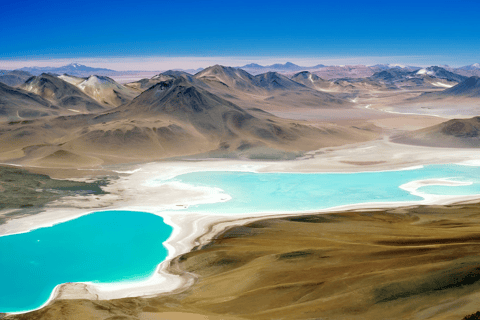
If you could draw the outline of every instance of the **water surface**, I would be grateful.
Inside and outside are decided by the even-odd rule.
[[[67,282],[90,282],[103,283],[144,280],[153,274],[158,264],[166,258],[168,253],[163,244],[172,232],[172,227],[166,224],[161,217],[146,212],[116,211],[106,211],[91,214],[50,227],[38,229],[25,233],[0,237],[0,312],[16,312],[30,310],[37,308],[47,301],[56,285]]]
[[[241,172],[197,172],[180,175],[173,179],[161,182],[176,181],[199,187],[212,187],[219,188],[232,197],[229,201],[210,204],[204,204],[188,207],[188,211],[213,214],[223,214],[291,212],[319,210],[338,206],[365,203],[394,202],[405,201],[418,201],[424,199],[400,188],[401,185],[414,181],[430,179],[448,179],[453,181],[472,182],[470,186],[426,186],[418,189],[421,193],[440,195],[469,195],[480,194],[480,167],[474,166],[452,165],[430,165],[415,169],[394,171],[347,173],[263,173]]]
[[[0,237],[0,312],[14,312],[34,309],[42,305],[48,298],[56,285],[67,282],[91,282],[104,283],[147,279],[168,254],[162,243],[170,236],[172,229],[161,217],[144,212],[108,211],[91,214],[51,227],[39,229],[22,234]],[[233,198],[229,201],[188,207],[185,211],[209,214],[237,214],[311,211],[352,204],[410,201],[416,201],[424,199],[399,187],[413,181],[429,179],[448,179],[452,181],[471,182],[469,186],[427,186],[417,189],[425,194],[446,195],[480,195],[480,167],[457,165],[430,165],[417,169],[394,171],[351,173],[262,173],[240,172],[199,172],[184,174],[169,180],[153,180],[158,185],[172,182],[188,184],[194,187],[206,187],[220,189]]]

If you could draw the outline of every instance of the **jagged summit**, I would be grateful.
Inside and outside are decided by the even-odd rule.
[[[92,75],[76,85],[79,88],[88,95],[97,101],[101,103],[112,107],[116,107],[132,100],[138,95],[135,91],[122,85],[118,83],[114,80],[106,76]]]
[[[284,90],[289,89],[290,90],[296,89],[307,88],[301,84],[287,78],[287,77],[276,72],[269,72],[255,76],[256,82],[257,80],[257,85],[265,89],[270,90]]]
[[[104,109],[104,107],[96,101],[87,95],[80,89],[73,85],[57,77],[50,74],[43,73],[39,76],[34,76],[27,80],[23,86],[22,84],[22,89],[37,94],[50,101],[57,106],[74,110],[81,112],[90,112]]]
[[[232,103],[225,100],[199,87],[194,86],[193,84],[183,77],[172,79],[156,84],[144,92],[130,103],[119,109],[131,115],[140,116],[150,116],[154,114],[160,114],[173,116],[182,119],[190,115],[218,108],[225,108],[240,111],[244,111]]]
[[[244,91],[255,91],[259,89],[258,84],[255,77],[244,70],[230,67],[227,67],[219,65],[216,65],[205,69],[194,76],[195,78],[204,82],[211,85],[218,84],[229,87],[233,89]]]
[[[430,67],[421,69],[416,72],[417,75],[426,75],[434,77],[441,79],[444,79],[449,81],[453,81],[460,82],[466,79],[467,77],[454,73],[449,71],[444,68],[437,66],[432,66]]]

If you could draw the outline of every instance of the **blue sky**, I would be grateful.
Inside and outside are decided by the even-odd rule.
[[[50,0],[40,1],[23,0],[11,1],[1,0],[0,67],[13,61],[55,63],[61,61],[89,61],[96,63],[128,60],[133,65],[142,61],[151,61],[152,57],[171,59],[183,56],[185,65],[194,61],[201,67],[198,57],[213,57],[223,61],[234,60],[280,62],[290,60],[318,62],[327,61],[349,61],[355,58],[361,63],[380,62],[434,64],[462,65],[480,62],[480,26],[478,22],[479,0],[442,1],[410,1],[300,1],[201,1],[159,1],[89,0],[67,1]]]

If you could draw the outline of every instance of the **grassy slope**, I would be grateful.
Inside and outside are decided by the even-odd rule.
[[[384,211],[352,212],[264,220],[228,230],[208,244],[174,260],[170,270],[184,270],[198,274],[199,280],[185,292],[150,298],[129,298],[107,301],[69,300],[57,301],[39,311],[11,317],[15,319],[101,319],[164,319],[167,315],[172,319],[201,319],[200,314],[214,319],[459,319],[478,310],[478,300],[480,293],[480,204],[470,205],[417,207]]]

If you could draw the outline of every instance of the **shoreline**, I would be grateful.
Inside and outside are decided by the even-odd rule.
[[[157,265],[154,273],[147,280],[101,284],[89,282],[60,284],[55,287],[47,301],[40,307],[32,310],[7,313],[12,314],[26,313],[40,309],[57,299],[93,299],[104,300],[133,296],[154,296],[162,293],[179,291],[189,287],[193,282],[196,276],[185,273],[179,275],[168,272],[173,258],[189,251],[195,246],[205,244],[217,234],[228,228],[267,218],[290,216],[306,214],[324,214],[333,212],[415,206],[420,205],[445,205],[470,201],[480,201],[480,195],[460,196],[448,196],[420,195],[424,199],[417,201],[358,203],[308,211],[288,212],[264,212],[229,215],[210,215],[178,211],[178,198],[191,198],[193,204],[213,202],[219,201],[218,195],[211,192],[188,191],[180,189],[174,190],[169,186],[149,186],[147,177],[152,177],[151,170],[158,172],[155,178],[177,176],[188,172],[207,171],[243,171],[263,173],[267,172],[322,173],[339,173],[335,171],[327,171],[306,167],[300,172],[294,169],[300,162],[318,159],[315,155],[310,159],[277,162],[271,161],[251,161],[227,160],[201,161],[203,160],[149,163],[124,170],[118,173],[129,174],[112,183],[118,194],[127,193],[127,199],[104,207],[83,209],[63,208],[46,208],[46,211],[36,215],[12,220],[0,226],[0,236],[28,232],[34,229],[50,226],[96,212],[115,210],[140,211],[161,216],[165,222],[173,227],[172,235],[163,243],[169,252],[167,258]],[[410,170],[427,164],[417,164],[401,168],[391,164],[388,170],[366,170],[346,172],[339,168],[344,173]],[[478,164],[475,150],[472,155],[467,157],[457,156],[456,164],[469,165]],[[419,187],[427,185],[423,179],[402,185],[409,193],[414,194]],[[162,187],[170,201],[165,202],[152,196],[157,195]],[[443,183],[450,185],[458,183],[439,179],[428,179],[436,185]],[[174,173],[165,173],[170,165],[175,167]],[[441,159],[436,158],[433,164],[442,163]],[[444,163],[452,163],[445,159]],[[128,195],[128,190],[134,191]],[[160,167],[162,172],[156,171]],[[142,198],[147,199],[146,203]]]
[[[181,220],[189,220],[193,215],[197,215],[199,219],[192,219],[188,222],[194,225],[193,230],[178,225],[175,216],[162,215],[144,210],[136,210],[122,207],[120,210],[145,212],[161,216],[165,222],[173,227],[172,235],[162,244],[168,249],[168,255],[165,260],[158,264],[153,274],[145,280],[135,281],[125,281],[110,283],[80,282],[71,282],[59,284],[54,288],[48,300],[38,308],[25,311],[13,312],[5,312],[6,315],[22,314],[41,309],[55,300],[76,299],[101,300],[107,300],[131,297],[152,297],[161,294],[179,292],[191,286],[197,277],[193,274],[183,272],[179,275],[170,272],[170,264],[175,257],[188,252],[196,246],[205,245],[216,236],[227,229],[260,220],[312,214],[324,214],[353,211],[359,212],[380,209],[402,208],[423,205],[450,205],[471,202],[476,203],[480,202],[480,194],[468,196],[438,196],[428,200],[396,202],[374,202],[345,205],[309,211],[259,213],[227,216],[223,215],[208,215],[190,214],[183,216]],[[85,213],[81,216],[98,212],[114,210],[110,209]]]

